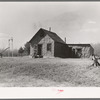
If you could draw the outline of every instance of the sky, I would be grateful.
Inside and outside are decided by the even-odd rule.
[[[56,33],[64,40],[65,36],[66,38],[66,42],[69,43],[100,43],[100,2],[0,2],[0,48],[2,48],[3,49],[8,47],[8,38],[9,40],[12,36],[13,37],[14,43],[13,42],[14,47],[12,48],[17,49],[21,47],[22,46],[23,47],[25,43],[29,41],[40,28],[49,29],[50,26],[52,31]]]

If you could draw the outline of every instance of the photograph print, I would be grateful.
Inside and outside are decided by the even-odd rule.
[[[75,1],[69,2],[70,1],[64,2],[54,2],[51,1],[47,2],[0,2],[0,87],[100,87],[100,2],[84,2],[86,1],[78,2],[73,2]]]

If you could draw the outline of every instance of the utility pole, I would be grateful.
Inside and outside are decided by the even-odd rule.
[[[51,27],[49,27],[49,31],[51,31]]]
[[[10,55],[10,50],[11,48],[12,56],[13,58],[13,38],[12,36],[9,40],[8,38],[8,48],[9,46],[8,53],[8,58]]]
[[[13,37],[11,37],[11,41],[12,49],[12,58],[13,56]]]
[[[8,56],[9,58],[10,48],[10,39],[8,39],[8,47],[9,47],[8,52]]]
[[[65,38],[65,44],[66,42],[66,36]]]

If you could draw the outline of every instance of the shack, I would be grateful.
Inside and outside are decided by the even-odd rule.
[[[39,29],[39,30],[32,38],[29,42],[30,44],[30,56],[35,57],[56,57],[67,58],[69,56],[68,51],[69,53],[69,49],[68,45],[56,34],[57,33],[51,32],[51,30],[46,30],[42,28]]]
[[[68,44],[69,48],[71,48],[71,49],[70,53],[71,51],[70,57],[75,58],[73,57],[80,58],[88,58],[93,55],[91,54],[94,54],[94,50],[92,46],[89,44]]]

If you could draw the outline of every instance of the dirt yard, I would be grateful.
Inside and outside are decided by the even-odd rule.
[[[92,60],[90,59],[72,59],[50,58],[40,58],[34,59],[27,57],[18,57],[14,58],[0,58],[0,87],[37,87],[75,87],[84,86],[86,87],[93,86],[91,87],[98,86],[99,88],[100,84],[100,67],[88,67],[92,64]]]

